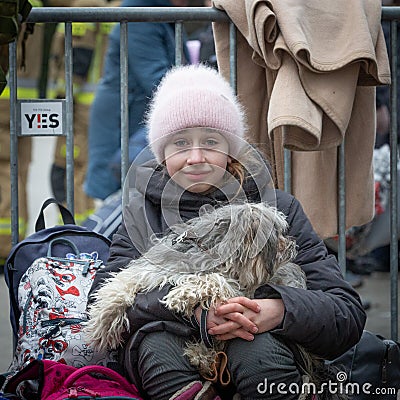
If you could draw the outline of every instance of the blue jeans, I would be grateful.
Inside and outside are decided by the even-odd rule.
[[[269,333],[256,335],[254,340],[250,342],[239,339],[230,340],[226,350],[228,358],[228,367],[237,392],[241,395],[241,400],[266,399],[281,399],[290,400],[298,399],[299,395],[292,393],[280,394],[276,386],[280,384],[287,389],[290,384],[296,384],[300,387],[302,381],[301,374],[298,370],[292,353],[287,346]],[[188,361],[182,354],[186,339],[167,332],[155,332],[145,336],[139,348],[139,359],[137,367],[142,380],[141,384],[150,398],[156,400],[167,400],[176,392],[189,383],[196,380],[202,380],[196,369],[190,365]]]

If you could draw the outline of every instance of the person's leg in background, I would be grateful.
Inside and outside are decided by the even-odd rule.
[[[1,98],[0,103],[0,197],[0,265],[3,265],[11,249],[11,210],[12,206],[11,202],[10,175],[10,141],[9,98]],[[19,239],[25,238],[28,220],[27,183],[29,167],[31,160],[31,137],[18,138],[18,193]]]
[[[87,167],[87,156],[88,140],[87,136],[89,112],[90,106],[82,103],[75,103],[74,108],[74,209],[75,219],[78,224],[82,223],[94,210],[94,204],[93,199],[86,194],[83,189],[83,184]],[[51,171],[51,181],[53,193],[58,202],[65,203],[66,199],[66,142],[65,137],[58,137],[56,147],[54,160]]]

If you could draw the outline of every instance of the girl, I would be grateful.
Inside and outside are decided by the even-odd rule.
[[[366,318],[358,295],[343,278],[335,258],[329,255],[322,241],[313,230],[298,201],[289,194],[271,188],[267,167],[257,151],[244,141],[246,130],[244,113],[228,83],[214,70],[201,65],[173,68],[162,80],[153,98],[147,121],[149,145],[156,159],[133,169],[126,180],[124,198],[124,221],[114,236],[107,271],[116,271],[138,257],[151,246],[153,235],[163,235],[173,224],[197,217],[204,207],[217,207],[234,201],[269,202],[285,214],[290,226],[288,234],[296,240],[298,252],[295,262],[306,272],[308,290],[266,284],[257,291],[255,299],[235,298],[207,312],[207,334],[228,341],[226,353],[234,391],[240,394],[241,399],[298,399],[299,391],[288,390],[289,386],[301,388],[302,380],[301,370],[292,349],[291,343],[297,343],[322,358],[332,359],[343,353],[359,340]],[[129,312],[130,331],[126,335],[123,363],[127,374],[142,390],[145,397],[152,399],[207,399],[218,398],[214,387],[207,384],[182,354],[187,336],[199,336],[198,324],[201,312],[198,308],[190,322],[168,311],[159,301],[170,289],[166,287],[159,291],[138,294]]]

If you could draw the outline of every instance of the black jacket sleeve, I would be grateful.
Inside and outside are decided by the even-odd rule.
[[[140,257],[140,253],[135,247],[129,237],[128,233],[124,224],[122,223],[114,235],[110,249],[110,256],[106,263],[105,267],[97,271],[89,295],[89,302],[93,301],[93,295],[95,291],[97,291],[107,277],[109,277],[111,272],[117,272],[128,265],[131,260]]]
[[[298,254],[295,261],[305,271],[307,280],[307,290],[290,287],[271,285],[279,294],[283,300],[286,311],[283,326],[279,329],[274,330],[274,333],[300,344],[313,353],[327,359],[334,359],[359,341],[366,321],[366,316],[359,297],[352,287],[344,280],[339,266],[335,257],[328,254],[325,244],[314,231],[300,204],[294,197],[282,192],[278,192],[278,206],[287,216],[290,227],[288,234],[295,239],[298,247]]]
[[[141,254],[140,253],[133,244],[130,238],[124,223],[122,223],[114,235],[112,240],[112,244],[110,248],[110,253],[109,258],[107,262],[107,268],[111,270],[116,270],[124,267],[133,259],[139,258]]]

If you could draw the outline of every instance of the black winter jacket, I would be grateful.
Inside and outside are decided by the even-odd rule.
[[[327,359],[335,358],[347,350],[359,340],[364,327],[366,316],[358,295],[348,283],[344,280],[335,257],[329,254],[323,242],[314,231],[299,202],[291,194],[258,186],[252,180],[245,183],[244,188],[248,201],[258,201],[266,199],[286,215],[290,227],[287,234],[296,240],[298,253],[295,261],[306,273],[308,290],[274,285],[266,285],[267,292],[277,294],[283,299],[286,312],[282,326],[272,332],[284,338],[300,344],[313,353]],[[168,210],[176,211],[178,206],[180,215],[183,221],[198,216],[199,209],[206,204],[217,206],[225,203],[228,189],[218,190],[206,195],[199,195],[181,190],[180,195],[175,195],[179,190],[161,168],[156,168],[150,163],[146,166],[140,167],[134,177],[130,176],[130,187],[136,188],[129,191],[130,207],[124,211],[124,222],[113,238],[107,271],[116,271],[128,264],[130,260],[138,257],[150,244],[148,237],[152,234],[164,234],[168,228]],[[159,291],[138,294],[135,301],[129,312],[130,326],[131,330],[126,338],[130,338],[131,351],[129,364],[133,366],[136,359],[135,351],[142,335],[155,330],[170,330],[184,335],[195,334],[193,326],[165,308],[159,301],[167,292],[168,288]],[[99,273],[94,286],[96,288],[103,275]],[[161,200],[163,204],[163,214],[161,210]]]

